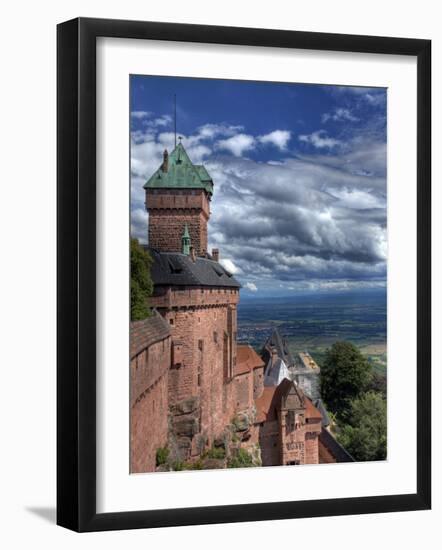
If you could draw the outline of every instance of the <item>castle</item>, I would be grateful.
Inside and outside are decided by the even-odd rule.
[[[153,315],[145,320],[132,322],[130,339],[131,413],[131,473],[196,466],[204,468],[225,467],[232,458],[246,452],[251,465],[308,464],[353,460],[328,431],[329,420],[319,394],[319,368],[307,353],[301,354],[294,360],[278,331],[274,331],[259,355],[250,345],[237,343],[237,312],[240,284],[219,262],[219,249],[208,250],[208,224],[214,184],[204,165],[193,165],[181,142],[169,154],[165,150],[162,164],[144,185],[148,217],[148,250],[152,259],[151,276],[155,288],[149,301]],[[167,461],[157,459],[161,450],[166,450]]]

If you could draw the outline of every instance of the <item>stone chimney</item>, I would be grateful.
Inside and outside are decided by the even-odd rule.
[[[168,171],[168,152],[166,148],[163,153],[163,162],[161,166],[161,168],[162,172],[167,173]]]
[[[217,262],[219,261],[219,249],[217,248],[213,248],[212,251],[212,259]]]
[[[194,262],[196,261],[196,252],[194,247],[192,246],[190,246],[190,257],[193,263]]]

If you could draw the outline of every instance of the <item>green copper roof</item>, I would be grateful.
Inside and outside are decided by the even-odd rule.
[[[184,232],[182,236],[183,239],[190,238],[190,235],[188,229],[187,223],[186,223],[184,228]]]
[[[144,185],[144,189],[153,188],[159,189],[166,188],[194,188],[205,189],[207,193],[213,194],[213,182],[205,168],[201,165],[194,165],[189,158],[183,146],[180,142],[170,154],[168,157],[168,164],[167,171],[163,171],[163,163]]]

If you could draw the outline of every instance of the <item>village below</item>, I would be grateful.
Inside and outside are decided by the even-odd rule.
[[[314,348],[305,349],[306,338],[297,340],[309,319],[294,325],[278,318],[278,300],[272,304],[271,322],[258,316],[264,310],[246,304],[243,317],[238,320],[241,284],[220,262],[221,249],[208,250],[208,225],[214,182],[204,166],[193,164],[181,142],[169,153],[165,150],[162,163],[144,185],[148,224],[148,246],[131,239],[130,416],[130,473],[346,462],[386,459],[387,449],[385,349],[382,342],[369,353],[350,339],[335,339],[333,330],[319,346],[317,333]],[[287,304],[280,302],[281,308],[287,314]]]

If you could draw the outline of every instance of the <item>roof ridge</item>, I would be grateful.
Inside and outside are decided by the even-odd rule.
[[[207,179],[203,179],[200,172],[190,158],[181,141],[167,157],[167,168],[163,171],[164,162],[162,163],[145,183],[143,187],[146,189],[151,188],[203,188],[208,194],[213,194],[213,182],[207,170],[203,165],[199,165],[207,175]]]

